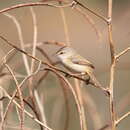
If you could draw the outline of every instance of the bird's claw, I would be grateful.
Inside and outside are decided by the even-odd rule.
[[[72,77],[70,74],[66,73],[65,76],[66,77],[70,78],[71,77]]]
[[[86,80],[86,81],[87,86],[90,82],[90,78],[89,76]]]

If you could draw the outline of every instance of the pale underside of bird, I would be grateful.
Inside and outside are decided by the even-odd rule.
[[[76,72],[83,73],[87,71],[93,71],[94,67],[92,63],[81,56],[73,49],[69,47],[64,47],[62,48],[56,52],[58,59],[59,57],[60,62],[61,62],[67,67],[71,69]]]

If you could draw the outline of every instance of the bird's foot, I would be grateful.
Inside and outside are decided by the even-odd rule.
[[[87,86],[90,82],[90,78],[89,76],[86,80],[86,84]]]

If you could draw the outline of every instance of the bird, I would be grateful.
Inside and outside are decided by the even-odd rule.
[[[68,46],[65,46],[61,48],[56,52],[56,55],[59,60],[64,66],[77,73],[79,73],[83,75],[85,74],[88,75],[93,82],[96,86],[100,87],[101,85],[97,79],[96,78],[93,71],[94,71],[95,68],[93,64],[89,61],[83,57],[79,54],[78,54],[76,50]]]

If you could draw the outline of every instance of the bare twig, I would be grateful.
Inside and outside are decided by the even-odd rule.
[[[22,31],[21,26],[17,19],[15,19],[17,18],[8,13],[4,13],[4,15],[11,19],[14,23],[16,26],[16,27],[18,34],[20,43],[22,50],[24,50],[25,51],[24,47],[24,43]],[[23,59],[26,70],[29,75],[30,73],[29,65],[26,55],[22,54]]]
[[[93,125],[94,129],[95,130],[96,130],[102,126],[102,124],[101,115],[100,115],[98,110],[97,107],[96,103],[93,98],[89,93],[88,91],[83,91],[83,95],[82,93],[83,97],[83,100],[85,104],[85,108],[86,106],[88,111],[89,116],[90,114],[91,120],[92,121],[94,126]]]
[[[80,119],[80,125],[82,129],[82,114],[80,104],[77,96],[73,88],[66,78],[65,78],[59,73],[54,69],[50,68],[45,68],[45,69],[53,72],[62,80],[63,80],[67,88],[68,87],[69,88],[73,95],[77,106],[78,112]]]
[[[115,122],[115,126],[119,125],[120,122],[121,124],[121,120],[122,121],[130,115],[130,111],[128,112],[121,117],[116,120]],[[107,124],[105,125],[101,128],[97,130],[104,130],[109,127],[110,127],[110,124]]]
[[[52,129],[41,122],[31,114],[27,111],[24,109],[24,113],[27,115],[36,122],[49,130],[53,130]],[[11,101],[12,99],[12,97],[4,90],[6,89],[4,89],[0,86],[1,91],[3,91],[6,97],[8,97]],[[14,100],[13,99],[13,103],[20,109],[22,109],[20,105]]]
[[[121,117],[116,121],[116,126],[123,120],[129,116],[130,115],[130,111],[128,112]]]
[[[77,4],[83,8],[87,10],[93,14],[101,19],[105,22],[108,22],[107,18],[97,13],[89,8],[83,4],[76,0],[73,1],[77,2],[74,4]]]
[[[74,80],[75,84],[75,89],[79,102],[81,109],[81,119],[80,119],[82,122],[81,126],[82,124],[81,129],[82,130],[87,130],[86,116],[84,115],[86,115],[85,112],[84,106],[82,93],[81,90],[82,86],[80,85],[79,80],[76,79]]]
[[[22,93],[19,87],[19,84],[11,68],[5,63],[4,63],[6,67],[12,76],[15,82],[18,94],[19,94],[20,100],[21,113],[20,116],[20,126],[21,130],[23,130],[24,124],[24,105]],[[10,106],[12,102],[12,101],[11,99],[7,107],[6,108],[5,115],[4,113],[3,120],[1,127],[2,126],[3,129],[5,119],[6,119],[8,111],[9,111]]]
[[[36,52],[37,40],[37,23],[36,14],[33,8],[34,7],[30,7],[30,11],[32,16],[33,26],[33,41],[32,52],[32,56],[35,57],[36,56]],[[33,106],[36,112],[36,106],[34,97],[33,86],[34,88],[33,83],[33,78],[35,77],[31,77],[29,80],[29,85],[28,85],[30,96],[31,101]],[[33,73],[35,66],[35,60],[33,59],[31,59],[31,62],[30,73]],[[42,126],[41,129],[43,129]]]
[[[12,56],[8,57],[8,59],[6,59],[6,63],[9,63],[15,55],[17,51],[16,49],[11,53],[14,53],[10,55]],[[5,64],[2,65],[1,63],[0,68],[0,72],[2,72],[4,65]]]
[[[38,113],[34,108],[27,100],[23,99],[24,103],[28,105],[35,114],[35,115],[39,121],[39,117]],[[17,97],[16,95],[15,98],[19,99],[18,95]],[[42,128],[42,125],[40,125],[41,129],[42,130],[43,126]],[[1,99],[0,98],[0,100],[1,100]]]
[[[117,129],[115,127],[115,115],[114,104],[113,90],[114,88],[113,89],[114,85],[113,87],[114,83],[115,65],[116,64],[115,57],[115,52],[113,40],[112,35],[112,4],[113,0],[108,0],[108,21],[109,19],[108,26],[108,32],[109,44],[110,48],[111,60],[110,75],[109,89],[110,93],[109,102],[110,111],[111,121],[111,126],[112,130],[113,130]]]
[[[33,34],[33,42],[32,55],[33,56],[35,57],[36,53],[37,39],[37,24],[36,15],[34,10],[31,6],[30,8],[31,14],[32,14],[33,24],[34,29]],[[34,70],[34,64],[35,62],[34,61],[36,60],[32,59],[31,66],[31,74]],[[31,77],[31,79],[32,79],[32,78]]]
[[[59,5],[55,5],[51,3],[45,3],[41,2],[29,3],[19,4],[6,8],[5,8],[1,10],[0,9],[0,13],[2,13],[15,9],[24,7],[35,6],[47,6],[51,7],[60,8],[72,7],[73,3],[73,1],[71,2],[63,5],[57,6]]]
[[[77,7],[73,8],[82,15],[85,19],[91,26],[94,30],[97,36],[99,41],[101,41],[102,37],[102,35],[99,29],[97,28],[95,23],[93,19],[79,8]]]
[[[21,105],[20,103],[22,109],[21,114],[21,118],[20,123],[21,129],[23,129],[24,115],[23,111],[24,109],[23,99],[21,91],[19,87],[18,86],[18,82],[13,72],[9,66],[8,66],[6,62],[7,58],[15,49],[14,47],[13,49],[12,49],[3,57],[2,61],[3,63],[6,67],[10,73],[14,80],[16,85],[17,89],[20,99],[21,103],[20,101]],[[2,130],[4,126],[4,122],[7,116],[7,114],[9,110],[11,103],[11,101],[10,101],[6,108],[5,112],[3,116],[3,119],[1,125]]]
[[[5,57],[2,59],[4,60],[2,60],[5,65],[11,74],[16,84],[17,90],[13,93],[12,100],[11,99],[7,107],[6,108],[5,114],[4,114],[3,118],[3,122],[1,123],[1,127],[3,127],[5,118],[6,118],[8,112],[11,104],[14,98],[17,93],[18,92],[21,102],[21,109],[24,110],[24,107],[22,95],[20,88],[21,88],[24,82],[32,76],[36,74],[37,73],[38,73],[38,72],[40,69],[41,62],[39,65],[37,70],[36,71],[36,72],[35,72],[31,75],[30,75],[23,80],[20,84],[18,84],[17,79],[16,79],[14,74],[10,68],[6,63],[6,59],[8,55],[9,57],[10,52],[11,54],[13,50],[14,51],[15,48],[13,48],[13,49],[9,51]],[[21,128],[23,125],[23,120],[24,114],[23,116],[23,112],[22,110],[22,114],[21,117],[22,115],[21,120]]]
[[[116,60],[119,60],[120,57],[125,54],[130,50],[130,47],[127,48],[115,56]]]
[[[42,120],[42,121],[47,127],[47,122],[45,114],[45,110],[44,103],[42,103],[38,94],[37,90],[34,90],[34,94],[36,101],[37,104],[39,109]],[[47,130],[47,128],[44,129]]]
[[[62,8],[60,8],[60,11],[63,23],[64,27],[65,38],[66,40],[67,46],[70,46],[70,41],[68,27],[67,22],[64,9]]]
[[[63,42],[51,41],[46,41],[42,43],[47,44],[57,45],[63,47],[61,46],[65,46],[67,45]]]
[[[109,127],[111,126],[108,124],[105,125],[101,128],[97,130],[105,130]]]
[[[4,106],[3,101],[0,100],[0,121],[3,122],[4,118],[3,119],[4,111]],[[1,90],[0,93],[0,99],[3,98],[4,94]],[[1,130],[2,128],[0,123],[0,125]]]
[[[63,81],[64,80],[60,80],[60,83],[62,87],[63,92],[65,99],[66,110],[66,114],[65,125],[64,130],[67,130],[69,127],[70,111],[69,104],[69,99],[68,95],[69,97],[68,92],[66,86]],[[59,123],[59,122],[58,121],[58,123]]]

